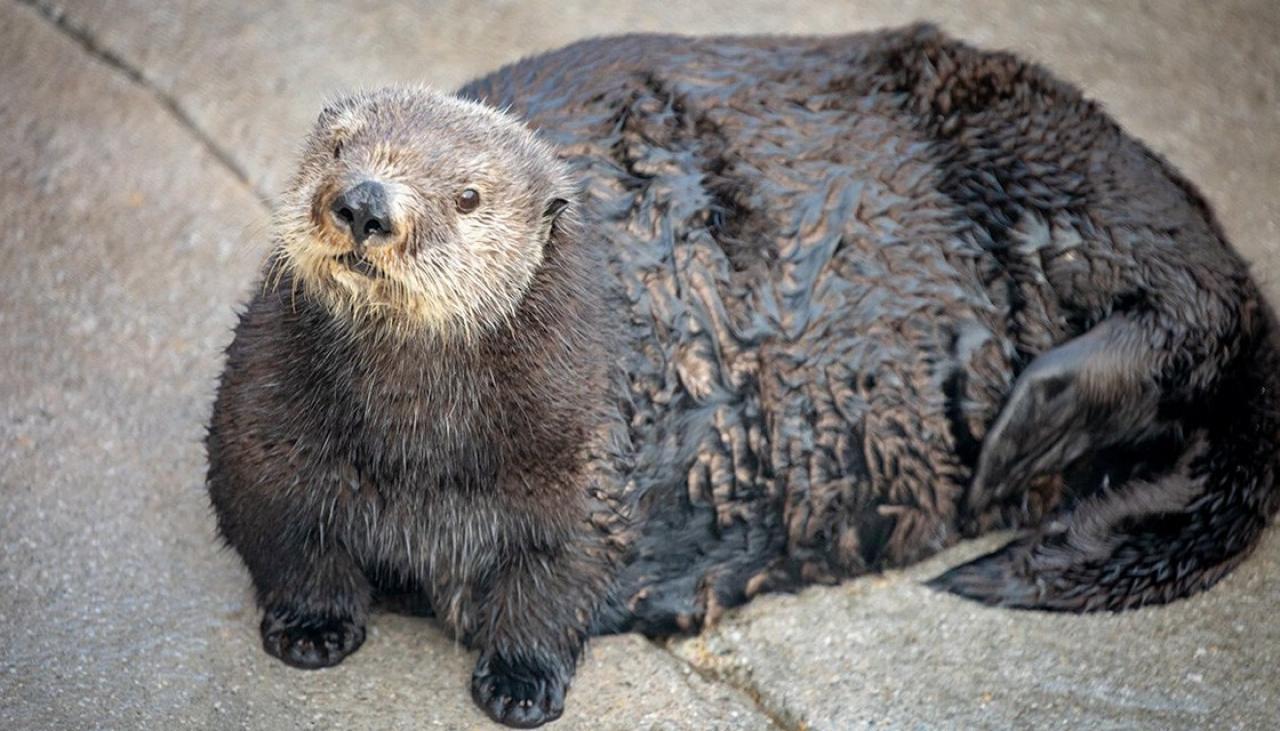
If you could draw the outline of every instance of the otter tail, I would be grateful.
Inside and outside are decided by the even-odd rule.
[[[1176,417],[1174,429],[1182,448],[1162,471],[1133,475],[1113,487],[1104,480],[1056,520],[1050,520],[1035,533],[948,572],[930,582],[930,586],[991,605],[1061,611],[1119,610],[1168,602],[1194,594],[1216,583],[1249,554],[1280,504],[1280,359],[1272,316],[1266,312],[1258,336],[1223,375],[1211,398]]]

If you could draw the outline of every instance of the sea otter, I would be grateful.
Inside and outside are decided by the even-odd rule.
[[[710,38],[641,35],[586,41],[506,67],[450,95],[411,87],[347,97],[322,112],[276,219],[276,246],[229,348],[208,434],[209,489],[222,536],[245,559],[263,608],[262,639],[268,652],[300,668],[333,665],[360,646],[374,596],[411,593],[479,655],[470,691],[491,718],[520,727],[557,718],[584,642],[592,633],[693,631],[751,596],[903,565],[989,528],[1025,528],[1008,547],[940,576],[933,585],[992,605],[1072,611],[1113,610],[1171,601],[1209,586],[1246,556],[1280,502],[1276,482],[1280,428],[1280,348],[1273,314],[1197,190],[1069,85],[1009,54],[976,50],[925,26],[855,36]]]

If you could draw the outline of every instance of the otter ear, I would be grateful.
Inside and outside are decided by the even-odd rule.
[[[543,216],[548,223],[554,223],[559,216],[569,205],[569,201],[562,198],[553,198],[545,208]]]

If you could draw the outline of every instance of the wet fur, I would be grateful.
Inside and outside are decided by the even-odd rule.
[[[1014,544],[937,579],[936,586],[992,604],[1062,610],[1117,609],[1178,599],[1212,584],[1247,554],[1277,506],[1280,352],[1274,316],[1195,188],[1067,84],[1009,55],[974,50],[926,27],[848,37],[697,39],[645,35],[584,42],[513,65],[465,87],[460,94],[512,112],[552,144],[584,190],[550,240],[529,292],[506,324],[466,342],[431,336],[389,338],[386,328],[356,322],[284,278],[250,303],[231,347],[209,434],[210,489],[223,535],[246,559],[265,609],[264,638],[302,627],[333,663],[357,646],[375,589],[419,591],[459,637],[482,650],[476,678],[500,677],[512,698],[550,677],[561,698],[586,635],[632,629],[654,634],[694,630],[757,593],[843,579],[916,560],[986,529],[1028,527]],[[541,723],[560,711],[505,717],[473,684],[479,703],[507,723]]]

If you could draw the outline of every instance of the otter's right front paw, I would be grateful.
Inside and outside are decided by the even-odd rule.
[[[360,647],[366,637],[365,627],[349,620],[326,617],[303,616],[281,609],[271,609],[265,613],[261,628],[264,650],[291,666],[303,669],[318,669],[335,665]]]
[[[516,728],[532,728],[557,719],[562,713],[568,682],[567,674],[559,667],[559,663],[542,661],[510,661],[498,656],[482,655],[473,673],[471,688],[473,701],[495,721]]]

